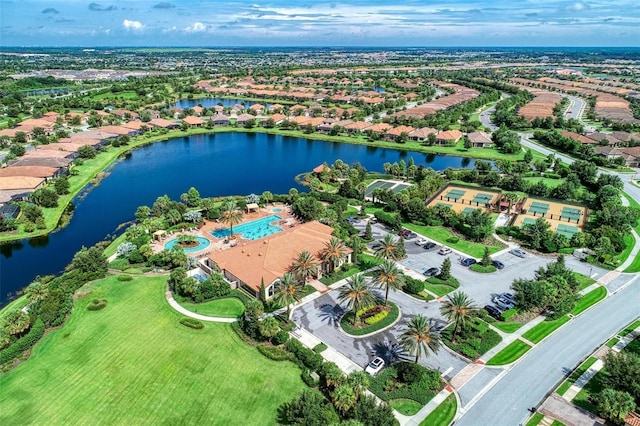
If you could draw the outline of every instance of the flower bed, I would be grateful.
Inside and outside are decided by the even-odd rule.
[[[384,317],[378,319],[375,323],[367,324],[366,321],[359,324],[353,325],[353,312],[349,312],[342,317],[340,321],[340,324],[343,330],[348,334],[354,336],[362,336],[381,330],[395,322],[400,317],[400,310],[394,303],[388,302],[389,306],[389,310],[378,311],[375,315],[380,315],[385,312]],[[379,306],[386,307],[383,305],[375,305]],[[360,318],[362,322],[362,317],[360,317]]]

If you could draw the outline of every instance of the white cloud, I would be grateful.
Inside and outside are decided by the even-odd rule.
[[[140,21],[134,21],[126,19],[123,20],[123,25],[125,29],[129,30],[133,30],[137,31],[142,30],[144,26],[143,25]]]
[[[566,9],[570,11],[575,11],[579,12],[590,8],[591,7],[587,4],[580,2],[576,2],[576,3],[569,5]]]
[[[198,32],[202,32],[206,30],[207,26],[204,24],[200,22],[196,22],[191,25],[185,28],[185,31],[191,33]]]

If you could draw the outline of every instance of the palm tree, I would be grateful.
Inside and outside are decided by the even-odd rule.
[[[332,395],[332,399],[335,407],[343,414],[345,413],[356,403],[358,396],[352,387],[347,384],[338,386],[333,392]]]
[[[338,297],[339,301],[347,303],[347,308],[354,312],[354,319],[353,323],[354,325],[359,321],[358,311],[365,306],[369,306],[375,303],[375,299],[373,295],[366,284],[364,275],[360,273],[349,278],[346,285],[341,288]]]
[[[399,338],[400,345],[406,350],[408,350],[410,355],[416,354],[415,362],[417,364],[423,352],[428,356],[430,351],[437,353],[441,345],[440,335],[432,330],[428,318],[422,315],[416,315],[408,322],[408,328]]]
[[[331,271],[333,272],[336,268],[338,263],[344,256],[346,252],[346,248],[343,242],[336,237],[332,237],[329,242],[325,243],[325,247],[321,250],[319,254],[322,261],[331,265]]]
[[[465,292],[458,291],[449,295],[442,304],[439,311],[450,321],[454,323],[454,329],[452,335],[452,340],[453,340],[459,328],[465,325],[466,321],[479,309],[474,305],[474,301]]]
[[[318,265],[315,256],[311,254],[306,250],[301,252],[290,267],[290,272],[301,282],[306,282],[307,278],[311,276],[317,275],[318,271]]]
[[[31,326],[31,321],[29,315],[21,310],[16,310],[6,315],[2,324],[7,333],[11,335],[18,335],[22,333],[26,330]]]
[[[32,303],[36,303],[42,301],[46,299],[49,293],[49,287],[48,283],[43,283],[39,281],[35,281],[28,286],[25,292],[27,299]]]
[[[242,220],[243,213],[239,210],[235,201],[228,201],[222,206],[221,213],[221,218],[224,223],[230,226],[230,236],[233,236],[233,225],[239,224]]]
[[[393,260],[385,260],[373,273],[373,281],[375,285],[385,289],[385,305],[388,305],[388,298],[389,290],[391,287],[394,291],[400,289],[404,286],[404,278],[396,264]]]
[[[397,252],[398,242],[391,234],[387,234],[380,242],[380,246],[374,252],[375,256],[384,259],[391,259],[395,260],[397,256]]]
[[[291,305],[300,300],[301,287],[294,279],[293,275],[287,272],[280,280],[276,286],[276,291],[274,295],[274,299],[277,303],[282,304],[287,306],[287,319],[290,319],[290,311]]]

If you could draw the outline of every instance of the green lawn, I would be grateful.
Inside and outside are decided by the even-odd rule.
[[[521,357],[526,352],[531,349],[531,346],[524,342],[520,340],[516,340],[499,352],[487,362],[487,365],[504,365],[509,364],[515,361]]]
[[[584,409],[596,414],[598,413],[596,406],[589,401],[590,397],[599,393],[603,388],[602,378],[604,377],[603,370],[601,370],[593,377],[592,377],[578,393],[572,402],[577,406]]]
[[[577,272],[574,271],[572,272],[575,277],[577,281],[579,286],[579,290],[584,290],[582,289],[586,288],[596,282],[596,280],[592,278],[586,276]]]
[[[640,326],[640,320],[638,320],[628,326],[618,334],[621,336],[625,336]]]
[[[563,316],[555,320],[548,321],[544,321],[540,323],[531,329],[524,333],[522,337],[534,343],[538,343],[544,339],[547,336],[570,320],[569,316]]]
[[[0,422],[5,425],[26,424],[212,424],[224,425],[245,424],[275,424],[277,407],[284,402],[289,401],[306,387],[300,378],[300,369],[292,363],[269,361],[254,348],[243,343],[227,324],[205,324],[204,330],[194,330],[179,324],[180,315],[170,308],[164,297],[166,277],[138,277],[129,282],[119,282],[114,276],[90,285],[93,289],[89,295],[76,303],[72,315],[61,329],[48,333],[36,346],[29,360],[0,377]],[[92,298],[108,299],[108,306],[100,311],[87,311],[86,307]]]
[[[399,399],[390,401],[390,406],[401,414],[407,416],[412,416],[418,413],[423,406],[423,405],[415,401],[408,399]]]
[[[453,243],[446,241],[455,236],[446,228],[439,226],[425,226],[408,223],[404,223],[403,226],[428,238],[452,248],[460,251],[472,257],[479,258],[483,257],[485,245],[462,239],[464,238],[459,238],[457,242]],[[490,254],[496,253],[502,249],[502,247],[492,245],[488,245]]]
[[[563,395],[580,376],[585,372],[596,362],[597,358],[593,357],[589,357],[586,361],[581,364],[558,388],[556,391],[559,395]]]
[[[542,413],[535,413],[529,420],[526,424],[526,426],[537,426],[543,420],[544,416]]]
[[[553,189],[566,181],[566,179],[555,179],[543,177],[527,177],[523,180],[531,184],[536,184],[541,181],[549,188]]]
[[[598,287],[580,298],[571,312],[572,315],[578,315],[596,303],[604,299],[607,295],[607,291],[605,287]]]
[[[126,241],[126,236],[124,232],[114,240],[105,248],[104,252],[104,256],[108,258],[117,252],[117,249],[119,245]]]
[[[217,299],[199,304],[187,302],[183,302],[179,304],[191,312],[209,316],[228,318],[239,318],[244,312],[244,304],[237,297],[226,297],[228,298]]]
[[[640,272],[640,251],[635,258],[633,262],[624,272],[631,273],[636,272]],[[631,207],[640,208],[640,204],[636,200],[629,196],[625,193],[622,194],[628,201]],[[634,228],[636,232],[640,235],[640,222],[639,220]]]
[[[494,265],[484,266],[479,263],[477,263],[470,266],[469,269],[475,272],[480,273],[492,273],[496,271],[497,269]]]
[[[434,294],[441,297],[446,295],[451,292],[455,290],[459,287],[459,283],[456,279],[452,279],[445,281],[440,279],[436,277],[429,277],[425,282],[425,289]]]
[[[506,333],[512,333],[516,331],[522,327],[523,325],[522,323],[514,322],[505,322],[497,321],[491,324],[492,325],[496,328]]]
[[[448,426],[453,420],[457,411],[457,401],[455,395],[452,393],[433,411],[424,419],[420,426]]]

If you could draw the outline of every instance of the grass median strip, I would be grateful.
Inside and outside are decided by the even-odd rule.
[[[529,420],[526,424],[526,426],[537,426],[543,420],[544,416],[542,413],[535,413]]]
[[[538,343],[544,339],[547,336],[570,320],[569,316],[563,316],[555,320],[548,321],[544,321],[537,325],[531,329],[524,333],[522,337],[534,343]]]
[[[465,240],[462,238],[455,236],[446,228],[439,226],[425,226],[408,223],[404,223],[403,226],[411,230],[437,242],[457,250],[475,258],[480,258],[483,256],[485,245]],[[501,250],[501,247],[490,245],[489,246],[490,255]]]
[[[487,362],[487,365],[504,365],[509,364],[515,361],[521,357],[526,352],[531,349],[530,345],[520,340],[516,340],[499,352]]]
[[[597,358],[593,357],[589,357],[586,361],[581,364],[558,388],[556,391],[559,395],[564,395],[569,388],[573,385],[578,378],[583,374],[596,362]]]
[[[454,394],[450,394],[441,404],[424,419],[420,426],[426,426],[443,425],[441,426],[449,425],[453,420],[457,411],[457,401]]]
[[[493,326],[503,332],[508,333],[512,333],[516,331],[522,327],[523,325],[522,323],[514,322],[503,322],[497,321],[491,324],[493,325]]]
[[[607,291],[605,287],[599,287],[581,297],[576,304],[571,312],[572,315],[576,316],[583,312],[596,303],[604,299],[607,295]]]

